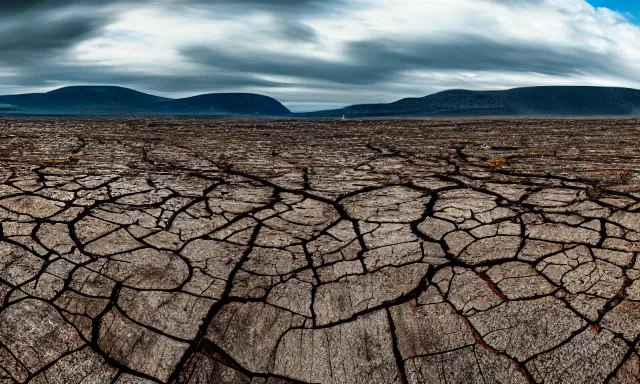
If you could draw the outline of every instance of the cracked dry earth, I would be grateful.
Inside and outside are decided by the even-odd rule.
[[[639,120],[437,120],[332,122],[223,120],[0,120],[0,383],[226,383],[230,384],[341,383],[640,383],[640,183],[634,168],[640,168]]]

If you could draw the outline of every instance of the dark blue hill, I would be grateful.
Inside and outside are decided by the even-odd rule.
[[[232,94],[210,94],[180,99],[172,99],[155,96],[122,87],[106,86],[72,86],[58,89],[47,93],[40,93],[0,96],[0,113],[63,115],[128,115],[132,114],[143,115],[213,115],[217,116],[238,115],[285,116],[290,114],[289,110],[280,103],[274,99],[262,95],[236,93]]]
[[[216,94],[208,94],[174,100],[167,103],[167,111],[174,114],[217,115],[233,114],[240,115],[286,116],[291,112],[275,99],[261,95],[245,93],[220,93]]]
[[[392,117],[415,116],[472,116],[495,115],[516,116],[520,115],[559,116],[619,116],[640,115],[640,90],[624,88],[563,86],[536,87],[520,88],[502,91],[479,91],[457,90],[445,91],[419,98],[408,98],[387,104],[367,104],[350,106],[342,109],[316,112],[303,115],[310,117],[338,117],[343,115],[349,117]]]
[[[472,116],[493,115],[516,116],[640,116],[640,90],[624,88],[594,87],[561,87],[557,86],[520,88],[502,91],[484,91],[450,90],[419,98],[408,98],[387,104],[366,104],[350,106],[342,109],[292,115],[288,109],[275,99],[265,96],[247,93],[226,93],[208,94],[179,99],[171,99],[151,95],[126,88],[110,86],[76,86],[63,88],[46,93],[0,96],[0,114],[89,115],[181,115],[204,116],[285,116],[308,117],[387,117],[436,116]]]

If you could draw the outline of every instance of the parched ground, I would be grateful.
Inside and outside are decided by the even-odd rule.
[[[0,119],[0,383],[205,383],[250,384],[325,383],[347,384],[480,383],[640,383],[640,120],[374,120],[362,121],[142,120]]]

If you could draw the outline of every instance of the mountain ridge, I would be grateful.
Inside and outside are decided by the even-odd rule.
[[[176,99],[157,96],[118,86],[97,85],[93,86],[72,86],[60,88],[49,92],[0,96],[0,112],[4,115],[144,115],[218,116],[296,117],[301,118],[329,118],[345,116],[351,118],[382,117],[398,117],[515,116],[640,116],[640,90],[620,87],[569,86],[545,86],[479,91],[460,89],[447,90],[421,97],[404,98],[390,103],[368,104],[357,104],[338,109],[311,112],[293,113],[275,98],[253,93],[211,93]]]
[[[0,96],[0,104],[7,107],[1,111],[8,111],[13,114],[84,115],[126,115],[130,114],[151,115],[185,115],[226,116],[231,115],[254,116],[287,116],[292,114],[286,107],[276,100],[267,96],[250,93],[216,93],[199,95],[185,98],[173,99],[148,94],[124,87],[112,86],[68,86],[44,93],[35,93]]]
[[[501,115],[508,116],[530,115],[551,116],[630,116],[640,115],[640,90],[618,87],[566,86],[539,86],[537,87],[525,87],[502,90],[478,91],[459,89],[446,90],[422,97],[401,99],[391,103],[369,104],[358,104],[339,109],[306,113],[306,117],[358,117],[469,116]]]

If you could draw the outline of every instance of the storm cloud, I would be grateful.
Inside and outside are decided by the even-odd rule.
[[[640,28],[621,13],[605,8],[594,8],[583,0],[418,0],[399,2],[380,0],[186,0],[96,0],[92,1],[12,0],[0,4],[0,94],[51,90],[61,86],[77,84],[110,84],[131,87],[159,95],[186,96],[198,93],[236,91],[262,93],[278,98],[293,109],[310,109],[347,104],[390,101],[406,96],[421,96],[447,88],[494,89],[533,85],[614,85],[640,88]]]

